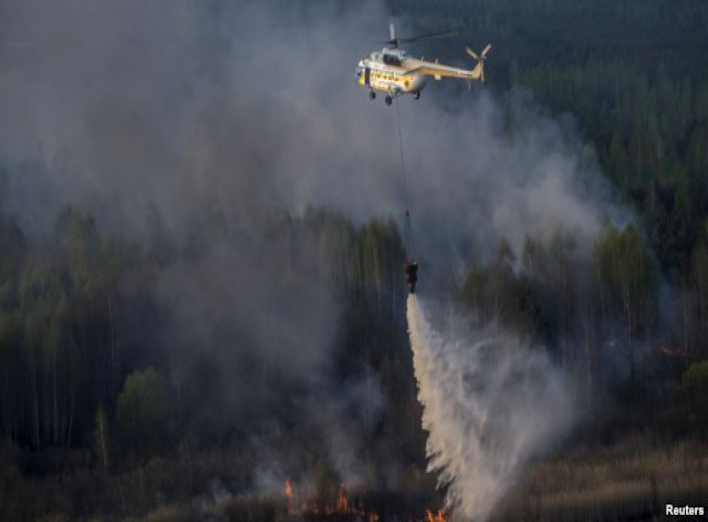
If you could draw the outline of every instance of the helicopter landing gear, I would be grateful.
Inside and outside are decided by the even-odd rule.
[[[391,96],[389,95],[388,94],[385,98],[385,103],[390,106],[392,104],[393,100]]]
[[[415,100],[419,100],[421,95],[420,91],[418,91],[413,93],[413,99]]]
[[[369,92],[369,98],[370,100],[374,100],[376,98],[376,94],[373,90]]]

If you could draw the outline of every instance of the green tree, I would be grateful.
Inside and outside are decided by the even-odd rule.
[[[657,312],[657,286],[658,280],[654,264],[635,225],[628,225],[621,231],[609,223],[594,246],[593,255],[593,262],[596,275],[601,286],[602,307],[610,317],[622,317],[627,336],[627,346],[631,377],[632,388],[634,388],[636,376],[635,338],[642,334],[647,335],[653,327]]]
[[[162,444],[170,441],[170,429],[173,424],[173,414],[172,395],[167,379],[151,367],[141,371],[137,371],[127,376],[122,391],[118,397],[117,404],[117,419],[120,432],[126,442],[132,446],[149,450],[155,450]]]
[[[692,364],[684,373],[682,377],[682,389],[687,395],[693,398],[708,398],[708,359]]]

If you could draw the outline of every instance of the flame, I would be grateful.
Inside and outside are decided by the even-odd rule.
[[[448,521],[447,517],[443,514],[442,510],[440,510],[435,514],[429,510],[427,510],[426,513],[426,522],[446,522]]]
[[[341,512],[345,512],[348,510],[349,502],[346,493],[345,486],[343,483],[340,487],[336,504],[336,510]]]
[[[685,348],[680,348],[672,349],[665,346],[661,346],[660,351],[665,355],[673,357],[688,357],[688,350]]]
[[[361,500],[356,501],[352,501],[348,498],[346,484],[341,484],[336,498],[329,503],[320,502],[312,497],[306,488],[301,487],[296,491],[297,486],[294,486],[290,478],[287,478],[284,484],[284,491],[287,502],[287,513],[288,517],[298,517],[303,515],[328,516],[338,514],[343,514],[354,515],[357,520],[361,520],[365,522],[380,522],[380,517],[376,511],[368,509],[362,505]],[[436,522],[438,519],[432,519]]]
[[[297,515],[298,510],[297,509],[294,502],[293,488],[292,483],[289,477],[285,480],[284,490],[285,488],[285,494],[287,501],[287,507],[288,515],[291,516]]]

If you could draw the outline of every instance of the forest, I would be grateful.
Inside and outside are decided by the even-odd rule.
[[[176,238],[158,210],[149,210],[147,233],[135,235],[105,226],[88,210],[66,201],[51,218],[51,229],[41,235],[25,228],[12,192],[14,178],[37,171],[32,159],[0,159],[0,520],[290,520],[285,497],[253,498],[251,491],[282,492],[283,478],[307,485],[320,506],[334,505],[344,483],[355,476],[360,499],[381,513],[441,504],[434,477],[426,473],[426,443],[407,333],[402,233],[393,212],[360,220],[325,205],[298,211],[267,208],[252,231],[247,217],[237,224],[218,208],[201,209],[189,215],[189,227]],[[436,286],[461,315],[511,332],[534,350],[542,350],[576,382],[588,413],[565,440],[568,450],[611,452],[636,435],[652,445],[700,444],[708,434],[708,267],[708,6],[692,1],[528,0],[419,1],[389,0],[384,8],[414,32],[461,25],[461,39],[476,48],[493,41],[485,87],[500,97],[519,91],[551,118],[568,119],[592,149],[618,203],[627,206],[635,218],[620,225],[607,220],[586,254],[575,236],[560,230],[549,238],[526,236],[520,254],[502,237],[488,259],[468,258],[461,278],[421,266],[421,292]],[[427,43],[426,54],[458,55],[458,42]],[[465,94],[464,87],[436,87],[424,96]],[[218,516],[199,505],[224,497]],[[320,337],[312,332],[323,321],[332,326]],[[315,509],[311,520],[350,520],[329,518]]]

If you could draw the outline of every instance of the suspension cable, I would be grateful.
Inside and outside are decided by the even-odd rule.
[[[403,185],[404,215],[404,247],[406,251],[406,258],[407,260],[414,250],[414,240],[410,220],[410,216],[408,204],[407,185],[407,181],[405,163],[400,115],[398,100],[398,96],[394,94],[394,99],[399,141],[400,162],[402,175]]]
[[[408,213],[407,186],[405,163],[404,155],[401,124],[398,100],[398,96],[394,96],[395,108],[396,115],[397,121],[399,142],[400,162],[402,174],[403,184],[404,213],[407,217]]]

